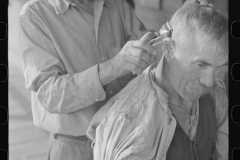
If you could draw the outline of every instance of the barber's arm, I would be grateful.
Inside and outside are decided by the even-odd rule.
[[[72,74],[68,74],[63,63],[62,62],[55,47],[46,30],[39,19],[33,15],[29,14],[28,16],[20,16],[20,40],[22,49],[23,59],[23,70],[25,78],[25,82],[26,88],[32,91],[37,93],[38,101],[48,112],[53,113],[69,113],[74,112],[81,109],[89,106],[101,100],[105,99],[106,95],[98,76],[98,64],[82,72]]]
[[[228,140],[229,136],[228,132],[229,128],[228,123],[228,99],[225,91],[225,87],[223,82],[222,81],[220,85],[224,87],[220,87],[216,90],[215,91],[214,95],[216,108],[215,107],[216,119],[217,131],[215,141],[215,145],[213,149],[213,160],[228,160],[228,148],[229,142]]]
[[[103,86],[109,83],[113,80],[130,72],[140,73],[147,65],[148,59],[145,52],[152,54],[153,50],[150,45],[145,42],[151,39],[151,34],[141,40],[128,42],[119,53],[119,54],[110,61],[103,64],[96,65],[78,73],[68,73],[52,41],[48,35],[48,33],[44,26],[38,18],[30,14],[27,16],[20,16],[20,36],[23,58],[23,70],[25,78],[25,84],[27,89],[37,93],[38,101],[49,113],[71,113],[80,110],[106,98],[106,94],[103,88]]]
[[[125,75],[131,72],[140,75],[146,67],[147,68],[150,65],[151,61],[150,55],[156,55],[157,53],[154,47],[149,44],[148,41],[150,41],[154,36],[155,35],[151,32],[147,32],[140,40],[132,41],[128,41],[120,52],[114,57],[110,60],[99,65],[99,77],[101,82],[103,86],[109,83],[113,80],[117,78]]]

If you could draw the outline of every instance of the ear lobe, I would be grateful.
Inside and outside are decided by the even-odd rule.
[[[173,44],[175,44],[173,40],[170,38],[166,38],[165,40],[164,38],[163,45],[163,54],[167,61],[168,61],[173,58],[174,54],[173,56],[174,52],[174,49],[175,45]]]

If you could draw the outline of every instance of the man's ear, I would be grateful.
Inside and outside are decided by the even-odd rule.
[[[172,57],[173,59],[175,47],[175,43],[172,39],[168,37],[169,38],[165,38],[163,42],[163,54],[167,61],[169,61]]]

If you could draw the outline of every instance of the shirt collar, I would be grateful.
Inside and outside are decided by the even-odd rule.
[[[144,72],[138,77],[141,77],[142,81],[144,81],[144,84],[141,85],[146,85],[150,83],[150,87],[151,85],[153,89],[154,89],[158,99],[163,108],[166,112],[166,114],[167,112],[170,116],[172,113],[168,106],[169,96],[164,90],[155,83],[155,76],[156,68],[160,62],[161,68],[162,70],[162,65],[161,61],[158,63],[154,63],[149,66],[149,67],[144,70]]]
[[[155,76],[156,68],[160,62],[159,63],[155,63],[151,64],[148,68],[147,67],[141,75],[142,77],[140,78],[145,79],[143,78],[148,79],[143,82],[147,83],[145,82],[150,82],[150,84],[155,90],[158,96],[158,99],[163,103],[167,104],[169,100],[169,95],[161,88],[155,83]]]
[[[72,0],[49,0],[49,1],[54,7],[57,14],[62,14],[68,10],[70,4],[74,3],[73,2]],[[96,0],[99,1],[104,1],[104,5],[107,7],[109,7],[113,6],[113,4],[112,0]],[[84,1],[85,0],[80,0],[80,2]]]

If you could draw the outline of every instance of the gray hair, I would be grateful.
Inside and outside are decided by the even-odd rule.
[[[206,35],[210,35],[214,40],[219,40],[228,30],[228,20],[226,16],[222,13],[209,6],[203,5],[193,4],[195,5],[188,5],[181,8],[174,14],[170,22],[172,26],[176,26],[180,25],[186,29],[186,31],[190,31],[193,33],[197,32],[195,31],[200,31],[206,34]]]

